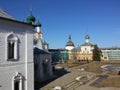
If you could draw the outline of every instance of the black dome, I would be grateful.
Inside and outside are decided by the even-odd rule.
[[[74,44],[71,39],[71,36],[69,36],[69,40],[66,45],[67,46],[74,46]]]

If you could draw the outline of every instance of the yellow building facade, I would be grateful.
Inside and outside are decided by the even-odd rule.
[[[69,60],[72,60],[77,61],[75,60],[80,61],[92,61],[93,53],[94,45],[89,42],[90,37],[87,35],[85,37],[85,43],[84,43],[78,47],[80,48],[78,49],[75,48],[68,51]],[[73,42],[72,41],[72,43],[73,43]]]

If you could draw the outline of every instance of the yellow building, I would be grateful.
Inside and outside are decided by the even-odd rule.
[[[89,61],[87,60],[91,61],[92,59],[93,53],[94,45],[89,42],[90,37],[88,36],[90,35],[86,35],[85,38],[85,44],[84,42],[81,46],[80,44],[80,47],[76,49],[76,48],[69,50],[68,54],[69,56],[69,60],[72,60],[77,61],[75,60],[80,61]]]

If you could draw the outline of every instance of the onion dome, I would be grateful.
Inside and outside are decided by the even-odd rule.
[[[87,35],[86,34],[85,39],[86,42],[80,46],[93,46],[93,44],[91,44],[89,40],[91,38],[89,37],[91,36]]]
[[[69,35],[69,39],[66,45],[67,46],[74,46],[74,44],[71,39],[71,35]]]
[[[89,35],[87,35],[86,34],[85,39],[90,39]]]
[[[42,26],[40,22],[39,21],[36,23],[36,27],[41,27]]]
[[[32,14],[31,12],[30,15],[28,15],[26,20],[28,24],[33,24],[35,22],[35,18]]]

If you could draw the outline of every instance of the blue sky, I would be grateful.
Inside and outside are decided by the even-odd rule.
[[[36,17],[36,21],[40,20],[39,21],[43,24],[42,25],[41,29],[43,33],[43,37],[45,41],[49,43],[50,48],[64,48],[66,43],[68,40],[68,36],[70,35],[72,36],[72,40],[77,48],[78,45],[80,45],[85,42],[85,36],[87,33],[90,37],[90,39],[91,43],[96,44],[98,44],[99,47],[111,47],[115,46],[120,47],[120,0],[6,0],[0,0],[0,8],[4,9],[6,11],[12,16],[16,19],[20,21],[25,21],[30,12],[30,6],[32,3],[32,14]]]

